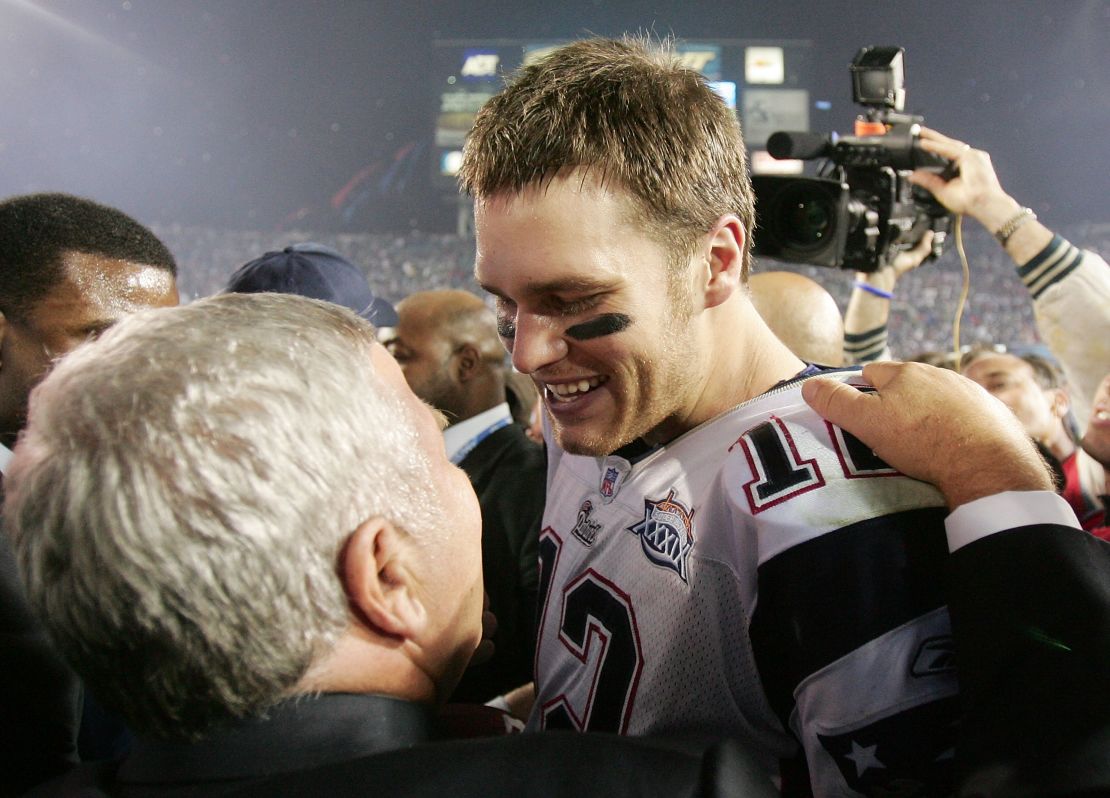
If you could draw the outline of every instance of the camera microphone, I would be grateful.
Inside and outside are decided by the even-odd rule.
[[[833,143],[828,136],[809,132],[789,131],[779,131],[772,134],[768,139],[766,145],[768,153],[775,159],[790,159],[811,160],[831,155]]]

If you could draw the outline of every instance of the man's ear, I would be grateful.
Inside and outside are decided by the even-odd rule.
[[[743,225],[735,215],[727,214],[719,219],[709,233],[707,244],[707,276],[704,291],[705,307],[714,307],[721,304],[740,288],[743,283],[742,276],[746,235]]]
[[[465,384],[475,377],[481,363],[481,357],[476,347],[470,343],[460,344],[454,355],[454,368],[456,377],[459,382]]]
[[[1066,416],[1070,408],[1070,399],[1066,391],[1061,388],[1051,389],[1051,399],[1050,397],[1052,411],[1055,416],[1062,419]]]
[[[344,586],[353,611],[372,630],[386,636],[407,639],[419,636],[426,624],[427,614],[417,590],[418,585],[410,563],[412,548],[407,536],[386,519],[376,517],[362,523],[349,538],[344,548],[340,570]]]

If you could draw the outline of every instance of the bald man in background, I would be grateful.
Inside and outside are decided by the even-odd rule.
[[[830,366],[843,365],[844,332],[842,316],[834,298],[818,282],[799,274],[783,271],[754,273],[749,280],[751,299],[757,311],[778,338],[798,357],[807,362]]]
[[[399,364],[413,392],[447,416],[449,425],[444,433],[447,456],[467,473],[478,496],[483,518],[482,546],[485,588],[498,625],[492,639],[496,650],[490,660],[469,668],[452,698],[453,702],[487,701],[532,679],[535,633],[535,607],[538,583],[537,544],[545,497],[546,463],[542,447],[526,437],[523,427],[513,421],[507,401],[505,352],[498,338],[494,316],[480,298],[461,290],[437,290],[414,293],[397,305],[398,324],[380,331],[380,339]]]

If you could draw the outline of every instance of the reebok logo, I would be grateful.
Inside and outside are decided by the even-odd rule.
[[[911,674],[918,678],[953,672],[956,670],[956,665],[953,639],[949,636],[929,638],[922,642],[915,656],[911,670]]]

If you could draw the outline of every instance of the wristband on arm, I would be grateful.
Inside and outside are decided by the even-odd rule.
[[[854,282],[854,286],[873,295],[884,299],[891,300],[894,296],[893,292],[887,291],[861,281],[857,280]]]

